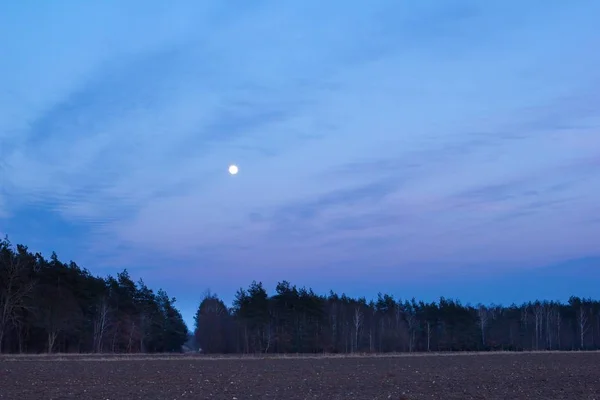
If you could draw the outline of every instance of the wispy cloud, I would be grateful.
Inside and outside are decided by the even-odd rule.
[[[22,1],[0,6],[0,37],[16,38],[0,43],[0,89],[0,230],[23,232],[20,241],[59,244],[45,231],[18,230],[33,211],[52,215],[54,236],[69,239],[69,256],[89,259],[91,263],[157,265],[169,260],[210,273],[215,263],[231,273],[239,263],[268,269],[278,265],[335,265],[352,260],[387,268],[414,263],[439,268],[440,263],[534,262],[559,257],[577,257],[597,250],[598,224],[580,222],[596,210],[599,196],[600,116],[596,109],[600,84],[597,21],[600,5],[594,1],[479,2],[471,0],[400,2],[382,0],[365,4],[263,1],[233,6],[224,3],[181,1],[168,7],[159,1],[66,2],[33,7]],[[240,175],[230,178],[225,169],[231,161],[240,164]]]

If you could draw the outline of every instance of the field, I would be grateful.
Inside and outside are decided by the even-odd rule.
[[[332,357],[231,357],[213,358],[193,356],[173,356],[169,357],[149,356],[4,356],[0,358],[0,399],[101,399],[106,400],[135,399],[220,399],[235,400],[258,399],[391,399],[395,400],[440,399],[539,399],[558,399],[583,400],[600,399],[600,352],[584,353],[495,353],[491,354],[360,356]]]

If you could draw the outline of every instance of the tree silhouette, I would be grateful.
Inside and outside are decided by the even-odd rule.
[[[161,290],[156,294],[141,281],[136,285],[125,270],[114,277],[101,278],[93,276],[73,262],[67,264],[60,261],[54,252],[48,261],[39,254],[32,254],[24,245],[13,246],[7,238],[0,241],[0,352],[168,352],[180,351],[187,338],[187,329],[180,313],[174,306],[175,300]]]
[[[208,330],[219,328],[213,334],[221,338],[234,338],[211,348],[210,352],[245,353],[313,353],[471,351],[576,350],[600,349],[600,302],[573,297],[565,304],[554,301],[535,301],[520,305],[464,305],[460,301],[441,297],[437,302],[426,303],[422,301],[396,299],[391,295],[379,293],[376,300],[368,302],[363,298],[356,299],[330,292],[328,296],[317,295],[311,289],[297,288],[285,280],[277,284],[274,295],[269,296],[261,283],[253,282],[248,289],[238,289],[231,312],[223,312],[223,321],[201,317],[197,318],[196,335],[203,336]],[[220,309],[225,310],[224,303],[214,294],[201,303],[199,310],[208,310],[207,304],[218,304]]]
[[[206,293],[199,305],[195,318],[194,347],[208,353],[324,353],[462,351],[585,350],[600,349],[600,301],[572,296],[566,303],[537,300],[520,305],[468,305],[456,300],[443,298],[430,303],[379,293],[373,302],[332,292],[325,296],[316,294],[310,289],[297,287],[286,281],[276,284],[274,293],[270,296],[261,282],[252,282],[247,289],[239,288],[230,310],[216,294]],[[105,278],[96,277],[73,262],[62,263],[54,252],[49,260],[21,245],[13,246],[7,238],[0,240],[0,352],[46,352],[179,352],[188,339],[188,331],[174,300],[163,289],[155,292],[140,281],[134,284],[127,270]]]

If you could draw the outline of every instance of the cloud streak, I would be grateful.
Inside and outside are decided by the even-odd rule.
[[[600,196],[600,153],[598,99],[600,81],[597,22],[600,6],[592,0],[570,2],[483,2],[469,0],[404,2],[379,0],[366,4],[264,1],[233,6],[220,2],[181,1],[168,7],[157,1],[108,1],[101,4],[71,2],[33,7],[23,2],[0,6],[0,37],[16,38],[0,43],[0,54],[8,55],[0,66],[0,232],[16,235],[15,240],[58,249],[100,268],[135,265],[153,269],[173,259],[186,271],[223,280],[215,266],[224,274],[275,273],[279,264],[291,274],[313,265],[316,276],[346,264],[361,274],[360,264],[381,271],[411,271],[409,265],[419,265],[419,271],[457,271],[439,265],[528,265],[586,256],[597,251],[598,224],[591,221]],[[48,221],[51,231],[25,229],[33,220]],[[232,179],[225,170],[231,161],[240,165],[240,174]]]

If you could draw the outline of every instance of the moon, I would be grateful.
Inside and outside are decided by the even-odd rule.
[[[239,171],[239,170],[238,166],[232,164],[232,165],[229,166],[228,170],[231,175],[236,175]]]

